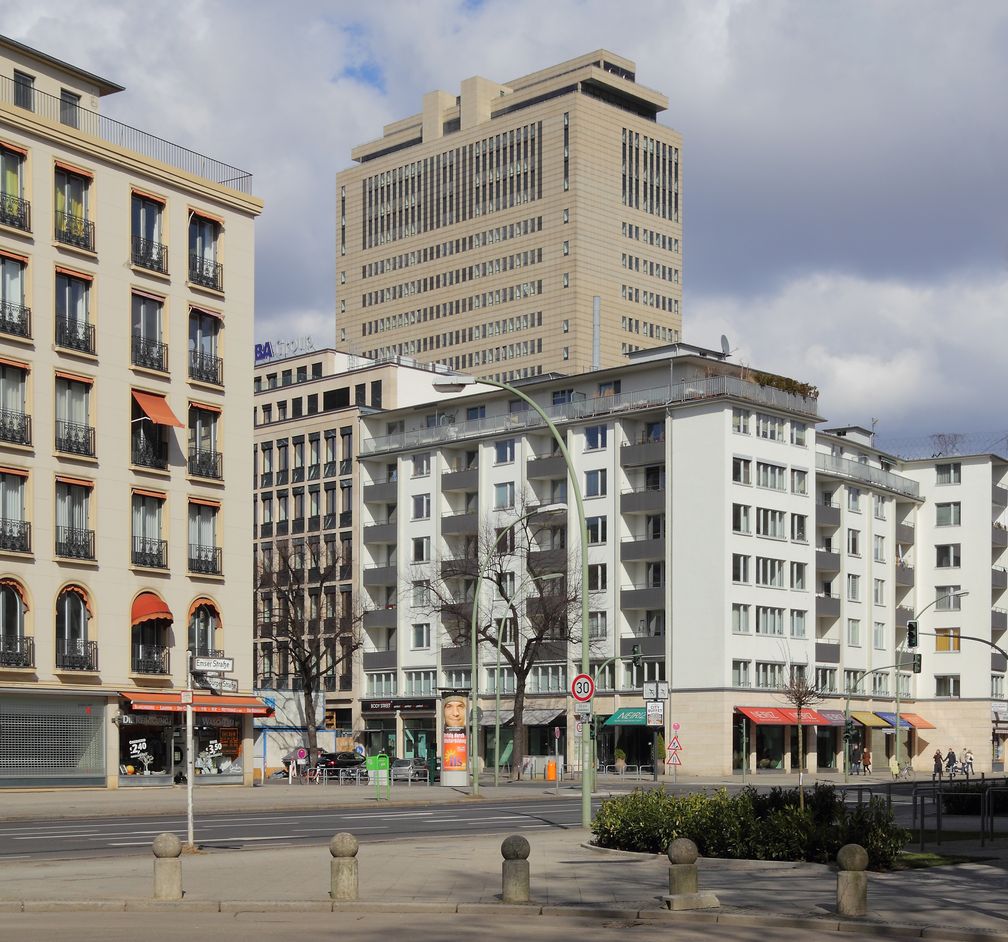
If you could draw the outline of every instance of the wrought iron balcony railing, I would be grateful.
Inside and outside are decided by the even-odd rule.
[[[161,569],[167,569],[168,565],[167,558],[167,552],[168,546],[167,541],[158,539],[141,537],[133,537],[132,560],[133,565]]]
[[[30,201],[5,193],[0,193],[0,224],[28,232],[31,232],[31,222]]]
[[[56,526],[55,552],[58,557],[93,560],[95,556],[95,530],[60,526]]]
[[[0,332],[24,338],[31,338],[31,311],[27,306],[3,300],[0,304]]]
[[[189,256],[189,281],[193,284],[219,291],[223,291],[222,282],[222,265],[215,262],[214,257],[195,254]]]
[[[61,670],[74,670],[94,672],[98,671],[98,650],[96,641],[57,639],[56,648],[56,669]]]
[[[195,351],[191,351],[189,355],[189,378],[199,381],[216,385],[223,386],[223,375],[222,358],[215,356]]]
[[[94,223],[85,218],[76,216],[61,212],[55,212],[55,238],[57,242],[94,252],[95,248],[95,234]]]
[[[9,552],[18,552],[27,553],[31,552],[31,525],[28,521],[0,518],[0,549]]]
[[[142,337],[134,333],[132,340],[132,361],[133,365],[162,372],[168,372],[168,349],[167,344]]]
[[[168,249],[167,245],[134,235],[132,242],[131,262],[136,266],[161,273],[167,274],[167,259]]]
[[[157,441],[145,436],[134,436],[132,444],[132,464],[140,466],[162,470],[166,470],[168,466],[168,457],[167,448],[163,442]]]
[[[170,648],[164,645],[148,644],[133,644],[132,651],[131,669],[133,673],[159,675],[168,675],[170,671]]]
[[[30,445],[32,440],[31,433],[31,417],[25,413],[20,411],[0,410],[0,441],[23,445]]]
[[[94,325],[81,320],[71,320],[67,318],[56,318],[56,345],[60,347],[94,355],[95,351],[95,329]]]
[[[23,637],[0,635],[0,668],[18,668],[22,669],[33,668],[35,664],[34,639],[30,637]]]
[[[72,454],[91,457],[95,457],[95,431],[94,427],[57,420],[56,425],[55,446],[57,451]]]
[[[190,544],[188,567],[190,572],[201,574],[222,575],[222,551],[220,547]]]
[[[222,479],[222,454],[216,451],[200,450],[191,450],[189,454],[189,471],[191,475],[219,480]]]

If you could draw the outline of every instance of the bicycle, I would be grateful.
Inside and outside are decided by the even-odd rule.
[[[913,776],[913,771],[911,763],[908,760],[901,765],[897,778],[899,780],[911,780]]]

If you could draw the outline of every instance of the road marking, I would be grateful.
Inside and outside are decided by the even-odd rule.
[[[97,832],[77,833],[68,833],[52,834],[15,836],[10,839],[23,841],[30,840],[46,840],[76,838],[87,838],[87,839],[104,836],[102,832]]]

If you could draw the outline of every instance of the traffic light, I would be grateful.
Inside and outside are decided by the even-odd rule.
[[[640,645],[636,644],[632,646],[632,653],[631,662],[634,668],[640,668],[642,661]]]
[[[910,620],[907,624],[907,647],[912,649],[918,647],[918,622],[914,620]]]
[[[845,741],[851,741],[854,737],[854,721],[848,718],[845,723],[843,737]]]
[[[912,669],[913,673],[918,674],[922,672],[922,655],[919,653],[914,653],[913,658]]]

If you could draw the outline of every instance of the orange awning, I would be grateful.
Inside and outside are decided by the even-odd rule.
[[[794,721],[789,719],[781,709],[768,707],[736,707],[736,709],[758,725],[794,725]]]
[[[830,720],[823,716],[817,711],[808,707],[803,707],[801,712],[802,725],[816,725],[827,726],[831,725]],[[797,709],[793,708],[780,708],[780,712],[788,718],[789,725],[797,725]]]
[[[905,720],[911,724],[915,729],[933,729],[937,728],[934,724],[915,713],[907,713],[905,712],[900,714],[901,719]]]
[[[162,620],[173,621],[173,616],[168,606],[155,592],[143,592],[133,601],[131,616],[131,624],[135,626],[144,622],[154,620]]]
[[[248,714],[258,716],[271,715],[273,711],[262,699],[252,696],[206,694],[193,692],[193,708],[196,713],[239,714]],[[131,692],[119,692],[136,710],[159,712],[184,712],[186,707],[181,701],[181,694],[177,692]]]
[[[149,419],[157,424],[185,428],[184,424],[176,417],[168,404],[164,395],[143,392],[136,390],[132,390],[132,394],[140,408]]]
[[[18,581],[12,578],[0,578],[0,587],[9,587],[17,594],[21,601],[22,605],[26,611],[29,609],[25,589]]]

